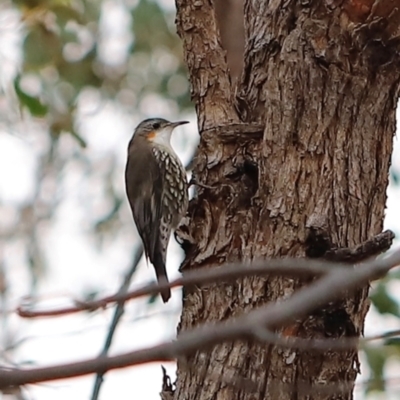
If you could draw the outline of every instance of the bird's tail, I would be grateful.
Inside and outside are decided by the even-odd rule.
[[[157,252],[155,255],[154,263],[153,263],[155,270],[157,278],[158,283],[169,283],[166,271],[165,262],[161,252]],[[171,296],[171,293],[170,288],[165,288],[167,289],[164,289],[160,292],[162,299],[164,303],[168,302]]]

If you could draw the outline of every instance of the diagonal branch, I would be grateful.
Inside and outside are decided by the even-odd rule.
[[[145,296],[158,294],[162,290],[168,287],[172,288],[177,287],[214,283],[217,281],[231,281],[240,278],[252,276],[280,276],[292,278],[297,277],[301,278],[322,276],[330,272],[333,268],[346,271],[349,267],[322,260],[292,259],[280,259],[255,262],[249,265],[239,264],[230,264],[212,269],[199,269],[186,272],[184,276],[168,283],[164,284],[149,284],[126,294],[116,294],[92,301],[76,301],[77,305],[60,309],[44,310],[37,311],[20,307],[16,311],[19,316],[25,318],[49,317],[67,315],[87,310],[92,311],[105,307],[110,303],[129,300]]]
[[[124,307],[125,301],[121,299],[117,304],[110,326],[103,349],[99,357],[103,357],[106,356],[110,348],[115,331],[120,320],[123,315],[124,311]],[[134,274],[141,259],[143,254],[143,249],[141,245],[136,249],[135,248],[131,266],[125,277],[121,286],[117,294],[120,295],[125,295],[129,288],[133,274]],[[93,400],[97,400],[99,395],[101,386],[103,382],[104,371],[98,371],[96,375],[93,391],[91,399]]]
[[[186,356],[200,350],[204,350],[223,342],[231,342],[238,339],[256,338],[260,327],[271,330],[281,327],[325,304],[353,291],[369,282],[370,280],[385,274],[391,269],[400,264],[400,249],[386,258],[363,263],[356,268],[340,269],[334,269],[319,280],[295,293],[288,299],[279,303],[269,304],[246,314],[225,322],[209,324],[184,332],[174,341],[112,357],[104,357],[62,365],[24,370],[14,369],[0,369],[0,389],[5,389],[26,384],[84,375],[90,373],[158,361],[167,361]]]
[[[334,260],[321,262],[321,261],[298,259],[283,259],[253,262],[251,265],[239,264],[222,265],[224,266],[212,270],[200,269],[185,273],[185,276],[166,284],[150,284],[129,293],[120,293],[97,300],[89,302],[77,302],[76,307],[68,307],[60,309],[37,311],[27,310],[20,306],[16,311],[20,317],[27,318],[48,317],[66,315],[87,310],[93,311],[99,308],[103,308],[110,303],[129,300],[144,296],[157,294],[162,290],[168,287],[172,288],[180,286],[186,286],[213,283],[217,281],[230,280],[257,275],[260,276],[280,276],[306,278],[323,276],[332,269],[347,271],[348,266],[341,266],[332,262],[337,261],[349,262],[349,258],[343,257],[342,261],[337,258]],[[353,249],[336,249],[335,251],[345,250],[349,253],[357,255],[357,261],[379,254],[389,249],[392,243],[394,236],[392,231],[388,230],[379,234]],[[318,242],[320,235],[314,236],[313,240]],[[325,249],[322,255],[326,253]]]
[[[288,259],[286,260],[271,260],[267,262],[258,262],[248,266],[239,265],[235,264],[217,268],[210,270],[198,270],[189,272],[186,276],[177,279],[167,284],[150,284],[126,294],[117,294],[105,297],[98,300],[87,302],[77,302],[78,306],[68,307],[58,309],[37,311],[25,310],[21,305],[16,311],[20,317],[27,318],[50,317],[67,315],[87,310],[92,311],[101,308],[105,308],[107,304],[122,301],[130,300],[149,295],[155,295],[167,287],[172,288],[182,286],[188,286],[199,284],[215,283],[216,280],[227,281],[250,276],[280,276],[292,278],[297,277],[301,278],[322,276],[329,273],[330,269],[335,268],[336,270],[345,272],[348,268],[331,262],[296,259]]]

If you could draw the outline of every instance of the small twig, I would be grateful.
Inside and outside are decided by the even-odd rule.
[[[333,247],[329,234],[326,227],[311,226],[306,240],[306,255],[310,258],[322,258],[328,261],[355,264],[361,262],[369,258],[378,256],[380,254],[388,250],[392,244],[395,236],[393,232],[389,230],[387,230],[376,235],[372,238],[353,248],[337,248]]]
[[[172,400],[173,398],[174,390],[172,382],[170,376],[168,375],[166,370],[164,366],[161,366],[163,376],[162,385],[162,390],[160,394],[161,399],[164,400]]]
[[[197,186],[201,188],[211,190],[215,190],[216,188],[216,186],[213,187],[213,186],[208,185],[198,182],[197,178],[196,180],[192,175],[192,177],[188,184],[189,187],[194,186],[192,185]]]
[[[124,313],[124,308],[125,300],[120,300],[117,304],[108,332],[103,349],[98,357],[104,357],[107,355],[110,348],[115,331],[120,320]],[[132,264],[125,277],[120,288],[117,293],[119,295],[125,295],[128,290],[133,276],[142,257],[143,253],[143,248],[140,244],[139,247],[134,250]],[[100,392],[100,389],[104,379],[103,378],[105,371],[97,371],[96,377],[93,389],[91,400],[97,400]]]
[[[324,258],[330,261],[333,261],[349,263],[358,263],[367,259],[378,255],[388,250],[392,244],[393,240],[395,236],[393,232],[389,230],[386,230],[370,239],[357,246],[353,248],[340,248],[328,250],[324,256]]]

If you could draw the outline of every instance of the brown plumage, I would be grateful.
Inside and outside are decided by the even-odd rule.
[[[170,145],[170,138],[174,128],[188,122],[184,121],[172,123],[163,119],[157,118],[142,121],[137,127],[128,147],[128,156],[125,173],[126,190],[128,199],[131,207],[134,220],[143,243],[146,256],[154,266],[158,282],[168,282],[165,265],[167,248],[171,231],[176,228],[186,212],[188,204],[188,189],[186,173],[179,159]],[[170,289],[166,289],[161,292],[162,300],[167,303],[171,295]]]

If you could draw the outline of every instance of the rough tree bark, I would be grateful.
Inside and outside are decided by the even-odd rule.
[[[227,63],[232,83],[232,84],[236,84],[243,68],[244,36],[243,0],[215,0],[214,3],[216,18],[221,39],[221,43],[227,54]]]
[[[316,222],[327,230],[334,245],[340,247],[358,245],[382,230],[399,86],[399,33],[400,12],[394,1],[353,0],[307,1],[283,0],[245,0],[244,5],[245,49],[243,70],[236,86],[232,88],[225,53],[222,47],[212,0],[176,0],[178,32],[182,39],[197,113],[201,140],[194,170],[197,181],[213,188],[199,187],[197,197],[190,203],[188,228],[192,243],[187,245],[187,253],[181,271],[196,268],[210,268],[228,262],[284,257],[304,257],[307,253],[307,236]],[[354,380],[358,372],[357,351],[317,353],[284,349],[255,341],[238,341],[217,346],[207,352],[199,352],[178,363],[175,399],[351,399]],[[204,322],[219,321],[290,295],[305,282],[271,277],[243,279],[235,284],[217,284],[185,291],[180,332]],[[368,287],[354,295],[323,310],[318,310],[306,319],[286,328],[283,333],[309,338],[361,336],[368,307]],[[338,383],[345,383],[344,390],[339,390]]]

